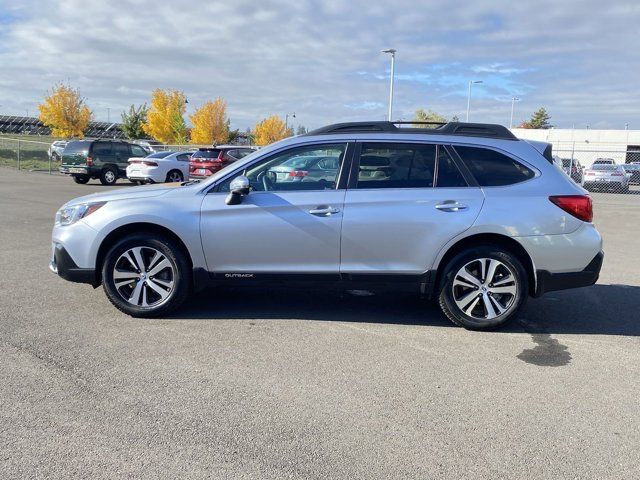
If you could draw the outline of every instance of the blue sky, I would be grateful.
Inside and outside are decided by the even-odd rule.
[[[33,114],[46,91],[59,82],[68,82],[81,90],[98,120],[116,119],[130,104],[148,102],[152,88],[175,88],[186,92],[190,111],[208,99],[221,96],[227,100],[232,126],[244,129],[271,114],[296,113],[296,122],[311,128],[336,121],[383,119],[387,109],[389,58],[379,50],[391,47],[397,49],[394,117],[409,120],[417,108],[429,108],[449,117],[465,117],[468,80],[483,80],[473,88],[471,120],[508,124],[512,96],[522,98],[516,105],[515,122],[520,122],[545,105],[557,127],[623,128],[626,123],[640,130],[640,39],[640,1],[499,1],[450,2],[445,0],[376,2],[356,0],[236,1],[203,2],[199,0],[173,2],[138,0],[0,1],[0,113]]]

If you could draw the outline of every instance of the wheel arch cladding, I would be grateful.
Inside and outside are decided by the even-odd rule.
[[[535,294],[536,282],[535,271],[532,259],[523,246],[517,241],[512,238],[503,235],[490,233],[482,233],[463,238],[450,247],[439,263],[434,284],[435,289],[439,291],[441,281],[444,269],[447,265],[456,255],[465,250],[479,246],[500,247],[510,252],[518,258],[527,272],[529,287],[529,295]]]
[[[167,238],[174,242],[181,250],[185,255],[191,269],[193,269],[193,262],[190,252],[178,235],[166,227],[150,223],[139,222],[124,225],[115,229],[106,236],[101,243],[97,254],[95,271],[96,273],[96,281],[101,283],[102,279],[101,276],[102,266],[106,255],[109,250],[115,243],[129,235],[140,233],[155,235]]]

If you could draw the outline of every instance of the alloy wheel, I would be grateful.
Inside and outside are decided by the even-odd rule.
[[[492,320],[506,313],[514,304],[518,291],[515,273],[511,268],[501,261],[490,258],[479,258],[469,262],[459,269],[452,282],[452,294],[457,307],[467,316],[480,320]]]
[[[168,178],[168,182],[178,182],[182,181],[182,177],[180,173],[176,171],[173,171],[169,173]]]
[[[116,180],[114,172],[110,170],[107,170],[104,175],[105,180],[109,183],[113,183]]]
[[[113,269],[113,282],[116,290],[121,297],[130,304],[140,307],[157,307],[168,299],[174,287],[175,274],[173,265],[166,256],[156,249],[144,246],[131,248],[126,251],[118,258]]]

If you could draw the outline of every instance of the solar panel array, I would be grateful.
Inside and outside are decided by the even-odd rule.
[[[52,131],[35,117],[0,115],[0,133],[11,134],[40,135],[50,135]],[[84,136],[98,138],[102,137],[109,138],[124,138],[124,134],[119,123],[101,122],[90,122]]]

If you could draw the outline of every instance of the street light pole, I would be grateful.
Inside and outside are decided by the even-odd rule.
[[[293,117],[291,118],[296,118],[296,116],[295,112],[291,113],[286,113],[285,118],[285,130],[288,130],[288,120],[290,115]]]
[[[520,100],[519,98],[514,96],[515,97],[512,97],[511,109],[510,120],[509,128],[511,129],[513,125],[514,107],[515,102]]]
[[[395,72],[395,59],[396,49],[386,49],[381,51],[383,53],[387,53],[391,55],[391,61],[390,84],[389,94],[388,113],[388,121],[390,122],[392,121],[393,101],[394,76]]]
[[[468,86],[468,97],[466,115],[466,122],[469,122],[470,107],[471,93],[472,85],[474,84],[478,84],[483,83],[482,80],[470,80]]]

